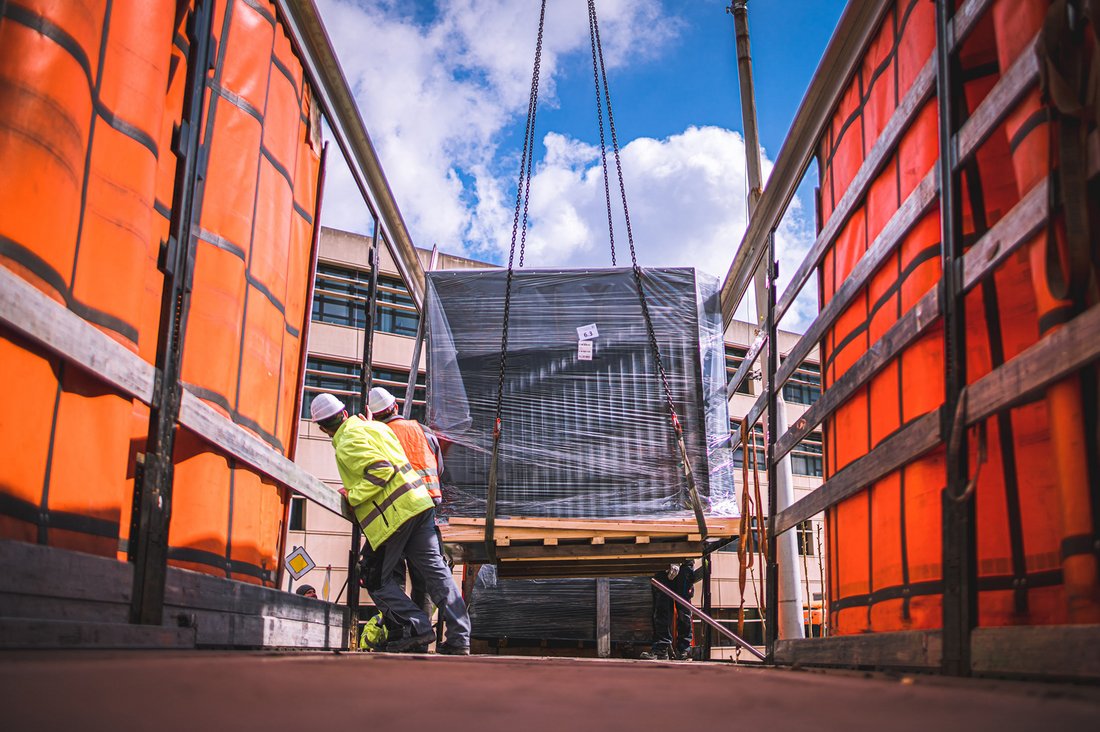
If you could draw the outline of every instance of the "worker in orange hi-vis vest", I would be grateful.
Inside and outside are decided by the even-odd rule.
[[[416,421],[405,419],[399,415],[396,399],[389,391],[381,387],[373,387],[368,394],[368,407],[374,419],[387,425],[395,434],[406,453],[410,464],[422,481],[437,506],[443,503],[439,477],[443,469],[442,457],[438,441],[433,432]],[[431,618],[433,612],[432,602],[427,592],[425,579],[409,564],[409,574],[412,586],[410,594],[411,600]],[[426,648],[414,649],[426,652]],[[402,571],[400,582],[404,583]],[[440,547],[443,540],[440,535]]]
[[[368,406],[374,419],[387,425],[394,432],[405,451],[411,465],[420,477],[438,507],[442,502],[439,476],[444,468],[439,443],[433,432],[416,421],[405,419],[399,415],[396,399],[387,389],[375,387],[369,391]]]

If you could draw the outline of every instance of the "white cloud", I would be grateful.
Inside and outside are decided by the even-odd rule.
[[[403,2],[319,0],[323,18],[414,240],[423,247],[437,242],[443,250],[496,261],[506,261],[512,228],[519,151],[501,148],[500,140],[507,131],[520,138],[527,107],[538,3],[509,0],[452,0],[440,4],[431,23],[416,22]],[[647,138],[624,141],[622,159],[636,247],[642,265],[692,265],[723,277],[743,234],[746,217],[745,149],[739,133],[716,127],[691,127],[663,140]],[[609,266],[606,202],[598,148],[561,134],[539,131],[547,153],[535,162],[526,265]],[[611,69],[644,56],[657,57],[677,35],[679,21],[664,14],[658,0],[601,0],[600,19],[606,61]],[[590,53],[585,0],[548,3],[539,104],[555,104],[554,79],[565,55]],[[370,227],[357,192],[337,153],[331,157],[323,220],[327,225],[365,232]],[[778,232],[782,274],[789,277],[806,247],[808,228],[797,203]],[[630,262],[614,167],[610,171],[619,264]],[[815,308],[813,299],[799,303],[784,325],[798,327]]]
[[[504,172],[507,180],[516,172],[498,170],[499,137],[526,112],[538,10],[537,3],[508,0],[453,0],[440,4],[439,13],[430,25],[419,24],[403,13],[406,4],[380,1],[355,3],[344,0],[320,0],[319,5],[327,29],[415,241],[425,246],[435,242],[452,251],[469,242],[477,248],[490,229],[478,219],[479,212],[490,216],[481,197],[497,195],[495,178]],[[664,18],[657,0],[606,0],[600,4],[602,37],[608,40],[604,54],[610,69],[625,62],[628,47],[636,61],[639,48],[654,56],[676,34],[676,19]],[[539,99],[553,105],[554,78],[561,55],[589,49],[587,14],[583,0],[548,4]],[[363,209],[355,205],[355,197],[336,194],[326,202],[325,223],[332,226],[362,228]],[[333,159],[332,174],[346,183],[348,176],[340,173],[341,161]]]

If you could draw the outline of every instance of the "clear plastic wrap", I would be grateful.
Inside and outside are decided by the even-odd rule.
[[[504,390],[497,501],[497,517],[648,518],[691,516],[688,493],[631,268],[584,270],[519,270],[514,272]],[[428,421],[445,446],[444,515],[484,517],[500,364],[501,329],[507,271],[497,269],[430,272],[427,277]],[[705,510],[713,515],[736,516],[725,390],[724,352],[717,280],[692,268],[643,269],[645,293],[663,363]]]
[[[476,580],[469,609],[474,637],[483,640],[511,639],[537,641],[571,641],[594,642],[596,638],[596,579],[499,579],[494,565],[482,566]],[[610,578],[609,583],[611,614],[611,641],[619,643],[649,643],[652,635],[652,593],[648,577]]]

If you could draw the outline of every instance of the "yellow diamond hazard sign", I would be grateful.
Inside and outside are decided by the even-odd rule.
[[[286,557],[285,564],[286,568],[294,580],[299,579],[316,566],[314,562],[310,557],[303,547],[297,547]]]

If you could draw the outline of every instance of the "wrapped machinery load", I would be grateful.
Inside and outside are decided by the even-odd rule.
[[[498,469],[497,516],[604,518],[645,518],[692,514],[680,456],[675,443],[664,393],[631,268],[592,270],[520,270],[513,273],[506,368],[503,377],[502,429]],[[484,516],[500,370],[501,337],[507,272],[499,269],[432,272],[427,274],[428,420],[445,445],[444,504],[451,515]],[[723,341],[716,280],[691,268],[644,269],[642,279],[660,355],[705,510],[718,515],[736,515],[729,449]]]
[[[495,567],[487,565],[480,568],[473,590],[470,612],[474,636],[486,640],[569,641],[596,642],[597,591],[595,579],[499,579]],[[651,640],[653,603],[649,577],[609,578],[611,641],[618,643],[647,643]]]

